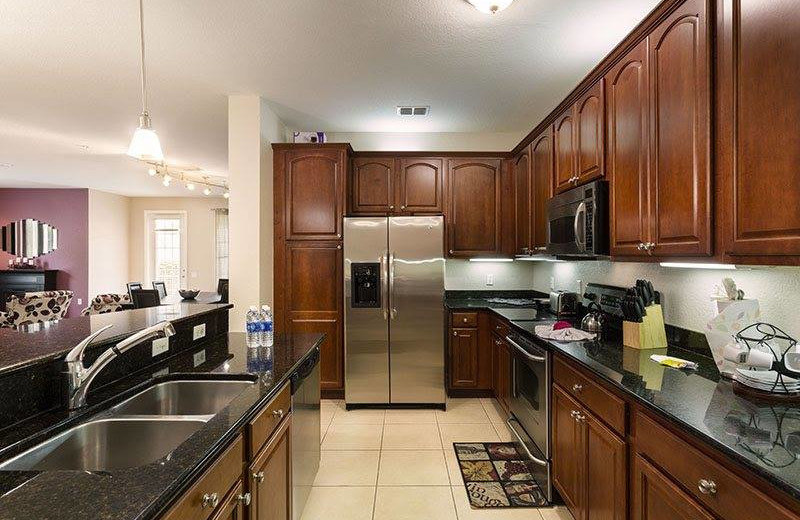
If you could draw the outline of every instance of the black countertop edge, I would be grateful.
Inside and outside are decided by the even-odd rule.
[[[0,365],[0,375],[5,375],[12,372],[29,367],[33,365],[57,359],[67,354],[77,343],[77,342],[68,347],[36,356],[19,362],[6,365]],[[176,323],[210,313],[229,309],[233,308],[233,304],[228,303],[226,304],[204,304],[200,305],[190,304],[183,304],[188,308],[198,312],[190,312],[169,321]],[[90,344],[89,348],[107,344],[116,343],[144,329],[142,328],[136,328],[119,334],[104,336],[100,339]],[[0,334],[0,346],[4,345],[2,341],[10,339]],[[118,311],[121,312],[134,312],[142,309],[134,309],[127,311]],[[82,318],[65,318],[62,322],[69,320]],[[29,334],[25,332],[13,331],[19,334]],[[0,328],[0,333],[4,330]],[[7,331],[12,329],[4,329]]]

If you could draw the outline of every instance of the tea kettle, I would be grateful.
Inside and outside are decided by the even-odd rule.
[[[584,316],[581,322],[581,329],[587,332],[593,333],[600,337],[604,329],[606,319],[604,313],[601,308],[596,302],[592,301],[588,305],[589,312]],[[596,308],[596,311],[591,309]]]

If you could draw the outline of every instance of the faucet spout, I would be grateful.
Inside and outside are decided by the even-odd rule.
[[[163,321],[134,334],[103,352],[90,367],[85,367],[83,363],[84,352],[88,346],[98,335],[113,325],[106,326],[84,339],[69,352],[65,359],[67,367],[67,377],[69,400],[69,409],[73,410],[85,406],[86,402],[86,395],[93,380],[103,368],[116,357],[137,345],[158,336],[170,337],[176,333],[172,322]]]

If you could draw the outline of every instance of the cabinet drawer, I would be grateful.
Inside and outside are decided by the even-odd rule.
[[[573,397],[584,405],[591,412],[619,434],[624,437],[625,433],[625,423],[626,407],[625,402],[569,365],[559,357],[555,357],[553,375],[554,381],[562,387]]]
[[[721,518],[728,520],[742,520],[760,518],[775,520],[784,520],[797,519],[795,515],[712,459],[641,412],[637,412],[634,416],[633,426],[636,451],[662,469],[694,498]],[[713,483],[716,491],[709,491],[708,484],[704,492],[700,490],[702,480]]]
[[[234,442],[213,464],[183,496],[178,502],[165,516],[164,520],[206,520],[215,511],[215,507],[208,500],[204,501],[203,496],[209,498],[214,496],[217,504],[222,503],[228,492],[242,476],[244,457],[244,444],[241,434]]]
[[[504,340],[508,333],[510,328],[509,324],[504,320],[496,316],[493,316],[491,322],[491,330],[500,337],[500,338]]]
[[[478,317],[478,312],[453,312],[451,315],[451,323],[453,327],[469,328],[470,327],[477,327]]]
[[[249,459],[252,460],[267,441],[280,423],[283,417],[289,414],[291,406],[291,397],[290,384],[286,383],[276,396],[261,411],[248,425],[249,449]]]

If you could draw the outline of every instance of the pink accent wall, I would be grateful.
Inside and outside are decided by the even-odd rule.
[[[82,307],[86,306],[88,299],[88,189],[22,189],[0,188],[0,225],[5,225],[12,221],[27,218],[34,218],[58,228],[58,250],[38,258],[38,262],[41,267],[49,269],[58,269],[57,288],[70,290],[75,293],[67,315],[78,316]],[[6,269],[10,255],[0,250],[0,269]],[[83,300],[82,306],[77,303],[78,297]]]

